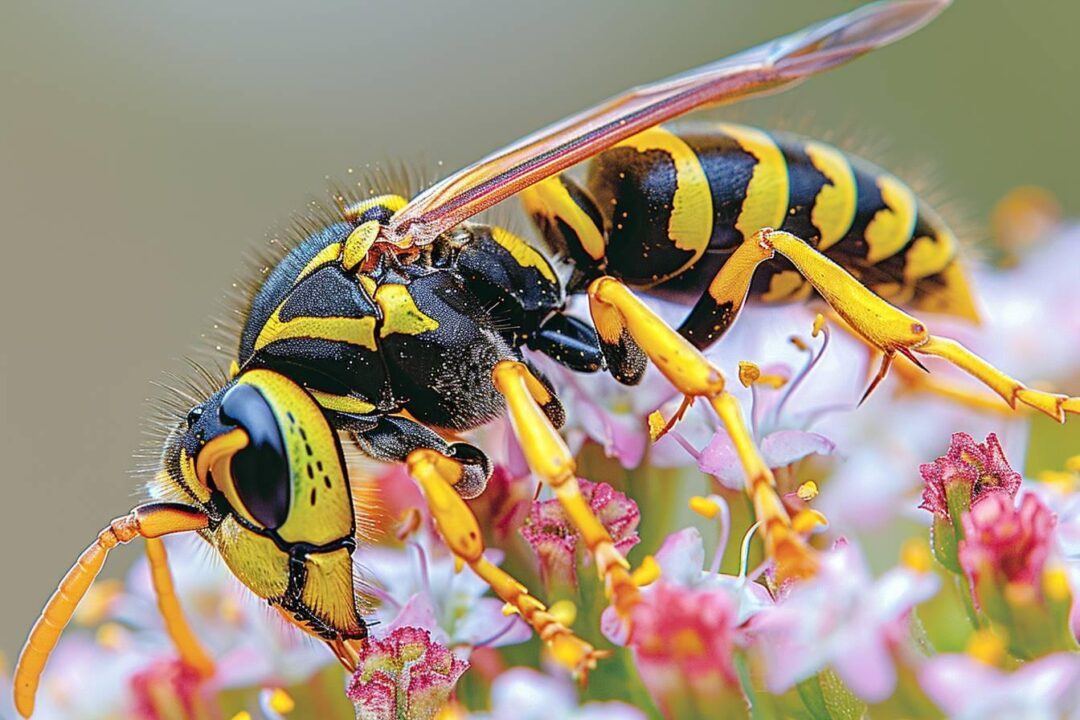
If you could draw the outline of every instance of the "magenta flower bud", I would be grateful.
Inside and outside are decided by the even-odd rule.
[[[953,433],[947,454],[931,463],[920,465],[920,473],[924,481],[921,507],[933,513],[932,543],[935,555],[944,566],[956,573],[962,572],[957,555],[957,544],[965,535],[959,519],[978,502],[993,495],[1000,495],[1011,501],[1019,489],[1022,477],[1010,467],[995,433],[989,434],[983,444],[977,443],[967,433]]]
[[[355,703],[357,720],[384,720],[389,719],[432,720],[446,704],[459,678],[468,667],[468,663],[457,657],[446,647],[432,640],[429,631],[408,626],[396,628],[386,638],[370,640],[360,654],[358,667],[350,681],[345,694]]]
[[[953,433],[947,454],[930,463],[920,465],[920,473],[925,483],[920,507],[931,511],[937,516],[948,518],[953,514],[949,499],[949,486],[956,486],[965,489],[966,503],[964,510],[991,494],[1002,493],[1011,498],[1015,497],[1021,482],[1021,475],[1012,469],[1005,457],[996,434],[992,433],[987,436],[985,443],[976,443],[972,437],[965,433]]]
[[[179,715],[185,717],[199,717],[207,715],[209,700],[214,694],[204,692],[205,680],[195,669],[177,658],[156,660],[130,678],[134,716],[148,720],[161,720]]]
[[[522,534],[537,556],[544,581],[547,585],[560,584],[576,587],[579,535],[556,498],[534,503],[521,529]],[[640,513],[635,502],[606,483],[594,483],[583,479],[578,481],[585,500],[614,540],[616,548],[624,555],[640,541],[636,529],[640,520]],[[589,560],[587,553],[582,553],[584,562]]]

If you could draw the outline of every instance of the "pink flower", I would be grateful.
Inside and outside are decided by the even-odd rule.
[[[1005,456],[996,434],[990,433],[983,444],[976,443],[970,435],[960,432],[953,434],[947,454],[930,463],[920,465],[919,470],[925,484],[920,507],[928,510],[941,517],[950,518],[946,487],[954,483],[961,483],[972,506],[992,494],[999,493],[1007,495],[1009,499],[1015,497],[1021,482],[1021,475],[1012,469]]]
[[[920,684],[928,696],[951,718],[958,720],[985,720],[1019,718],[1080,718],[1080,656],[1070,653],[1057,653],[1025,664],[1013,672],[1005,672],[964,654],[947,654],[930,658],[919,667],[918,676]]]
[[[489,532],[497,545],[504,546],[519,528],[527,514],[535,492],[534,483],[528,471],[517,477],[513,476],[506,466],[499,464],[494,467],[493,473],[484,491],[478,496],[468,501],[469,507],[476,515],[485,531],[486,536]]]
[[[398,718],[413,720],[431,720],[447,702],[458,680],[468,666],[467,662],[456,657],[448,648],[433,641],[426,630],[409,627],[399,627],[382,640],[370,640],[360,654],[358,668],[349,682],[346,695],[355,703],[357,720],[392,720]]]
[[[206,690],[205,683],[197,671],[178,659],[155,661],[134,675],[130,680],[133,702],[132,714],[141,720],[165,720],[175,717],[202,717],[207,715],[208,696],[213,697]]]
[[[853,544],[843,542],[830,552],[822,553],[818,576],[791,586],[790,593],[773,607],[764,609],[752,618],[748,628],[754,648],[763,659],[766,684],[771,693],[783,692],[830,665],[850,689],[867,702],[879,702],[888,698],[896,687],[897,675],[894,663],[897,651],[907,636],[909,614],[912,608],[936,594],[940,581],[936,575],[902,566],[889,571],[876,580],[871,577],[863,556]]]
[[[746,706],[734,666],[736,605],[729,591],[718,588],[685,588],[660,579],[633,610],[629,647],[633,649],[642,681],[667,716],[683,716],[688,711],[719,707],[729,703],[746,713]]]
[[[762,367],[744,366],[752,371],[747,377],[751,379],[750,426],[766,464],[773,469],[787,467],[813,455],[831,456],[836,447],[832,440],[819,433],[808,430],[821,418],[835,411],[852,409],[855,403],[838,401],[847,394],[837,385],[835,395],[826,395],[823,401],[802,402],[802,410],[795,410],[790,401],[820,364],[830,343],[831,333],[825,327],[820,345],[815,351],[804,341],[799,339],[796,347],[803,348],[806,356],[803,366],[795,372],[785,363],[772,363]],[[726,428],[719,428],[701,452],[697,463],[703,472],[715,477],[724,487],[740,491],[745,485],[745,473]],[[767,377],[773,382],[761,382]]]
[[[579,533],[570,522],[557,498],[533,503],[521,532],[532,548],[540,562],[541,572],[546,583],[562,583],[576,586]],[[636,529],[640,519],[640,513],[636,504],[625,495],[605,483],[595,483],[580,478],[579,483],[583,495],[591,508],[612,537],[618,550],[625,555],[639,540]],[[583,561],[588,562],[587,554],[583,553]]]
[[[502,611],[503,601],[488,595],[489,587],[467,566],[458,573],[452,553],[425,528],[407,541],[403,549],[382,546],[362,547],[357,553],[357,559],[371,581],[362,589],[380,602],[374,613],[380,624],[374,628],[388,633],[401,626],[419,627],[431,632],[435,639],[456,648],[468,648],[482,646],[498,647],[523,642],[532,637],[531,629],[517,616],[507,617]],[[502,561],[502,552],[493,549],[486,552],[487,559],[497,565]]]
[[[1005,493],[997,492],[986,496],[962,518],[965,536],[959,545],[959,559],[962,567],[971,580],[973,589],[977,587],[983,574],[991,574],[998,584],[1011,583],[1023,583],[1036,587],[1040,586],[1044,567],[1050,553],[1056,518],[1045,504],[1034,494],[1024,494],[1018,509]]]

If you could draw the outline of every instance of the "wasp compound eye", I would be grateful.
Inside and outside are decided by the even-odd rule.
[[[260,391],[252,385],[241,383],[229,390],[221,401],[220,419],[223,424],[237,426],[247,432],[249,443],[234,455],[230,462],[230,473],[236,494],[251,517],[267,529],[276,529],[285,522],[290,509],[291,491],[288,463],[276,415]]]

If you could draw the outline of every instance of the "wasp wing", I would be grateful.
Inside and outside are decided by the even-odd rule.
[[[950,0],[898,0],[874,3],[730,57],[650,85],[642,86],[534,133],[435,184],[408,203],[383,230],[383,239],[400,245],[425,244],[447,230],[495,204],[544,179],[589,158],[632,135],[696,109],[777,91],[809,76],[837,66],[908,35],[929,22],[949,4]]]

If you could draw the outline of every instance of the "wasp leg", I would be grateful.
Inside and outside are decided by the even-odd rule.
[[[689,398],[702,397],[709,401],[729,433],[746,475],[746,490],[753,503],[758,521],[762,523],[767,555],[775,561],[777,574],[781,578],[811,574],[817,566],[813,551],[793,528],[791,520],[777,493],[774,476],[763,460],[745,424],[740,406],[735,398],[726,392],[724,376],[693,344],[669,326],[623,284],[609,275],[593,281],[588,290],[592,314],[602,343],[631,343],[648,357],[677,389]]]
[[[764,261],[772,258],[775,254],[772,248],[754,236],[743,242],[728,258],[711,281],[707,289],[678,328],[678,332],[685,337],[697,348],[703,350],[717,341],[734,323],[745,302],[755,270]]]
[[[755,236],[788,259],[856,333],[888,356],[899,352],[917,364],[914,353],[941,357],[984,384],[1004,399],[1015,410],[1019,402],[1063,422],[1067,413],[1080,413],[1080,398],[1034,390],[1004,373],[953,339],[931,334],[925,323],[893,306],[860,283],[845,270],[799,238],[784,231],[763,230]]]
[[[942,397],[956,404],[963,405],[982,412],[992,412],[996,414],[1008,415],[1014,412],[992,394],[971,389],[949,379],[944,379],[928,373],[911,363],[900,362],[892,364],[892,370],[901,379],[902,387],[896,392],[927,393]],[[871,362],[881,351],[849,326],[846,321],[830,308],[827,312],[830,318],[839,329],[860,342],[867,348]]]
[[[166,630],[183,662],[195,670],[203,677],[211,677],[214,671],[214,663],[198,640],[187,621],[175,591],[164,542],[158,537],[146,537],[146,552],[159,610],[164,622]]]
[[[492,471],[492,464],[485,454],[475,446],[462,442],[449,443],[429,428],[407,417],[392,415],[370,419],[365,416],[360,426],[352,426],[347,422],[338,426],[343,429],[352,430],[358,446],[368,457],[387,462],[404,462],[413,451],[427,449],[456,460],[463,466],[455,489],[463,498],[470,499],[483,493]]]
[[[528,347],[544,354],[567,368],[579,372],[596,372],[604,368],[604,357],[596,334],[592,327],[577,318],[560,313],[556,313],[546,320],[528,340]]]
[[[628,563],[615,546],[612,538],[586,502],[577,481],[575,461],[565,443],[542,409],[553,400],[551,390],[537,379],[523,363],[505,360],[497,364],[493,372],[494,385],[506,398],[513,428],[532,471],[551,487],[568,517],[581,534],[595,561],[600,578],[604,581],[606,593],[621,618],[626,620],[639,598],[639,591],[630,574]]]
[[[75,565],[70,569],[46,604],[30,632],[16,665],[13,686],[15,705],[21,716],[28,718],[32,714],[39,680],[49,656],[79,603],[102,568],[109,551],[117,545],[127,543],[137,537],[156,538],[169,534],[201,530],[208,526],[208,518],[196,509],[181,505],[166,503],[153,503],[137,507],[127,515],[112,521],[80,556]]]
[[[439,530],[450,549],[460,561],[466,563],[483,580],[533,628],[559,662],[577,673],[585,674],[594,667],[602,653],[577,636],[550,613],[544,604],[530,594],[525,586],[483,557],[484,546],[481,530],[475,516],[455,489],[462,472],[462,464],[434,450],[418,449],[408,454],[407,465],[410,473],[420,486]]]

